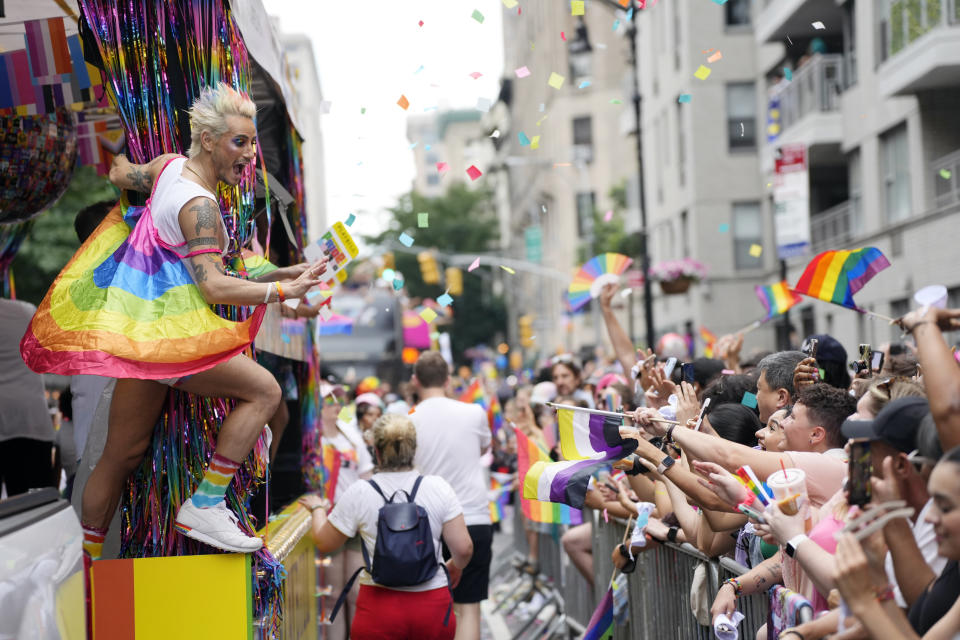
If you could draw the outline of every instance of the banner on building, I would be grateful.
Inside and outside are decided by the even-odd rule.
[[[784,259],[808,254],[810,249],[809,185],[806,146],[802,145],[784,145],[779,156],[775,161],[775,172],[773,189],[775,226],[778,257]]]

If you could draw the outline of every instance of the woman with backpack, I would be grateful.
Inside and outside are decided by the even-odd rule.
[[[358,640],[369,638],[448,640],[455,636],[456,620],[452,613],[452,589],[472,555],[473,547],[456,494],[447,482],[438,476],[421,476],[413,466],[417,435],[414,425],[405,415],[387,414],[378,419],[372,428],[377,471],[371,480],[355,482],[340,498],[328,518],[325,501],[316,496],[304,496],[299,502],[312,511],[312,537],[319,552],[326,555],[337,549],[358,532],[362,539],[366,567],[359,572],[361,586],[351,628],[351,638]],[[442,564],[440,536],[451,552],[451,559]]]

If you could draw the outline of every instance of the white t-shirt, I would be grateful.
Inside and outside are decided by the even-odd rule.
[[[491,435],[488,419],[484,411],[479,405],[466,403],[443,397],[434,397],[419,403],[410,417],[417,429],[417,445],[414,464],[423,474],[438,475],[452,486],[462,506],[467,526],[491,524],[485,475],[480,459],[484,451],[491,445]]]
[[[338,504],[341,498],[350,487],[359,480],[361,475],[374,470],[374,463],[367,448],[358,434],[354,435],[347,424],[337,421],[338,433],[334,438],[322,437],[322,445],[333,445],[341,455],[341,465],[338,475],[334,495],[334,504]]]
[[[161,240],[168,244],[176,247],[176,252],[182,255],[187,255],[186,241],[179,223],[179,215],[182,208],[191,200],[198,197],[207,198],[215,204],[219,214],[219,205],[215,194],[182,176],[187,158],[177,158],[170,161],[158,177],[153,194],[149,202],[151,215]],[[217,215],[222,230],[224,245],[221,249],[221,254],[226,254],[228,246],[225,240],[229,237],[221,215]]]
[[[926,521],[926,516],[933,504],[932,498],[927,501],[912,525],[912,532],[918,547],[921,552],[926,563],[938,577],[947,563],[947,559],[938,555],[938,546],[936,540],[936,535],[933,525]],[[907,608],[907,604],[897,583],[892,556],[889,552],[885,560],[885,571],[893,587],[894,594],[897,604],[902,608]]]
[[[379,510],[386,503],[367,481],[362,481],[352,485],[338,502],[329,516],[329,521],[338,531],[351,538],[359,531],[371,559],[375,548]],[[440,539],[443,525],[461,514],[462,510],[456,495],[450,485],[441,477],[426,474],[413,501],[425,509],[428,515],[438,563],[442,562]],[[376,474],[372,477],[388,500],[397,490],[411,491],[419,472],[415,470],[398,472],[384,472]],[[447,587],[446,573],[438,567],[437,573],[427,582],[412,587],[390,587],[397,590],[418,592]],[[364,570],[358,578],[360,584],[374,585],[373,578]],[[403,501],[403,497],[398,495],[398,500]]]

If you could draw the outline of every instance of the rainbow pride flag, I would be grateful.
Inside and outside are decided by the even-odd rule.
[[[619,429],[623,424],[622,418],[605,416],[599,414],[560,408],[557,412],[561,455],[566,461],[583,460],[607,460],[612,455],[618,455],[626,441],[620,437]]]
[[[342,463],[342,454],[336,447],[331,444],[323,444],[323,496],[333,504],[339,473]]]
[[[756,293],[766,311],[765,321],[785,312],[795,305],[802,301],[802,298],[794,293],[785,280],[778,283],[763,286],[759,285],[755,286]]]
[[[862,249],[824,252],[811,259],[794,288],[795,292],[852,309],[857,309],[853,296],[871,279],[882,270],[890,266],[888,259],[875,247],[867,247]]]
[[[704,354],[706,358],[714,358],[714,347],[717,339],[716,335],[705,327],[701,326],[699,330],[701,340],[704,342]]]
[[[614,628],[613,601],[613,589],[609,587],[604,597],[600,602],[592,615],[580,640],[597,640],[612,639]]]
[[[462,402],[477,404],[486,407],[486,403],[481,379],[475,379],[461,395],[459,399]]]
[[[509,500],[510,487],[506,487],[494,477],[490,477],[490,494],[489,509],[492,523],[500,522],[505,517],[505,508]]]
[[[520,497],[523,514],[528,520],[536,522],[576,525],[583,522],[581,511],[573,509],[565,504],[538,501],[525,498],[521,490]],[[518,428],[514,428],[517,441],[518,461],[518,476],[519,482],[522,486],[532,464],[544,461],[549,461],[549,455],[541,449]]]
[[[61,271],[41,303],[20,344],[23,361],[35,372],[65,375],[88,374],[119,378],[158,379],[185,376],[201,372],[229,359],[249,347],[260,326],[266,306],[260,304],[246,321],[236,322],[219,317],[205,301],[181,257],[156,242],[148,208],[130,207],[124,218],[118,205],[111,211]]]
[[[487,410],[488,419],[493,436],[496,437],[503,424],[503,416],[500,402],[495,393],[492,397]]]

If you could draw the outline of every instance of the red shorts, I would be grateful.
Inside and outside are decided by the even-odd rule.
[[[455,614],[451,611],[447,626],[442,623],[452,602],[449,589],[445,587],[421,592],[409,592],[361,584],[351,629],[352,640],[383,639],[450,640],[454,638],[456,627]]]

